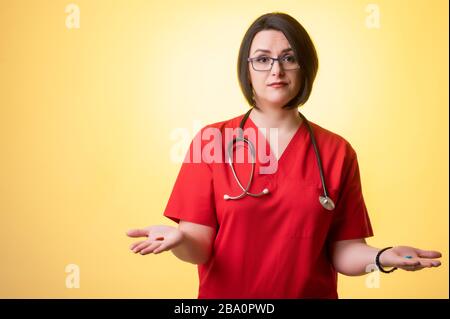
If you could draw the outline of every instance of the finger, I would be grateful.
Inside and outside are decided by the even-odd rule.
[[[396,267],[411,266],[416,266],[420,265],[420,260],[416,258],[410,258],[412,259],[398,257],[394,259],[394,265],[392,265]]]
[[[158,248],[162,243],[161,241],[156,241],[154,242],[140,252],[142,256],[150,253],[154,251],[154,249]]]
[[[137,253],[151,244],[149,241],[146,241],[142,242],[142,243],[138,245],[133,249],[134,253]]]
[[[425,250],[417,249],[418,256],[424,258],[439,258],[443,255],[441,253],[437,251]]]
[[[416,271],[425,268],[437,267],[441,265],[442,264],[438,261],[425,259],[418,259],[417,257],[418,264],[416,265],[402,265],[398,267],[408,271]]]
[[[437,260],[421,259],[420,258],[420,262],[422,266],[429,267],[437,267],[441,265],[441,262]]]
[[[154,254],[157,254],[169,249],[169,245],[167,243],[163,242],[158,248],[153,251]]]
[[[402,266],[398,268],[400,268],[407,271],[415,271],[420,270],[426,267],[419,265],[415,265],[417,266]]]
[[[148,230],[144,229],[132,229],[128,231],[127,234],[130,237],[141,237],[148,236]]]
[[[140,244],[146,241],[140,241],[138,242],[133,243],[130,247],[130,250],[134,250],[135,247]]]
[[[432,261],[433,267],[437,267],[441,266],[441,262],[439,261],[434,261],[436,260]]]

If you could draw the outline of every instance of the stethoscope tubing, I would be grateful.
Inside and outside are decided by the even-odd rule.
[[[227,160],[236,181],[242,191],[242,193],[236,196],[224,195],[224,199],[227,200],[233,199],[234,200],[240,199],[247,195],[254,197],[259,197],[267,194],[270,192],[266,187],[261,193],[253,193],[249,192],[254,173],[256,157],[256,151],[253,143],[249,140],[243,137],[243,127],[252,110],[252,107],[244,116],[241,121],[239,127],[239,136],[230,141],[227,148]],[[238,141],[241,141],[248,145],[252,156],[252,167],[249,180],[246,187],[244,188],[237,175],[233,166],[231,153],[234,146]],[[319,196],[319,201],[323,207],[329,210],[334,210],[335,206],[333,201],[328,195],[328,191],[326,186],[320,154],[313,131],[309,122],[303,114],[299,111],[298,113],[303,120],[308,130],[315,154],[322,184],[323,192],[323,196]]]

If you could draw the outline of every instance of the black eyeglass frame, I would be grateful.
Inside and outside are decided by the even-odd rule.
[[[285,69],[282,63],[281,64],[281,59],[285,58],[288,56],[294,56],[289,54],[288,55],[284,55],[280,57],[276,58],[274,58],[267,56],[261,56],[250,58],[250,57],[246,60],[249,62],[251,62],[252,67],[255,71],[262,72],[271,71],[276,60],[279,64],[282,69],[287,71],[296,70],[297,70],[301,68],[300,64],[297,62],[298,67],[293,69]],[[258,70],[254,67],[253,62],[253,61],[263,57],[271,59],[272,61],[270,67],[270,69],[266,70]]]

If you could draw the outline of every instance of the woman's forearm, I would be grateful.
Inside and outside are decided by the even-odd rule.
[[[211,252],[211,246],[210,242],[207,238],[203,238],[199,236],[194,236],[188,232],[182,231],[183,235],[183,239],[178,245],[171,249],[172,253],[181,260],[194,264],[201,264],[205,263],[209,259]]]
[[[381,250],[378,248],[372,247],[363,242],[343,241],[335,244],[333,251],[333,264],[336,270],[340,273],[349,276],[359,276],[364,275],[372,271],[375,266],[375,260],[377,253]]]

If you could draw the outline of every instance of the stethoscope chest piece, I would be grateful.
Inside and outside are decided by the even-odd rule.
[[[324,208],[330,211],[334,210],[335,206],[335,205],[331,198],[327,196],[319,196],[319,201]]]

